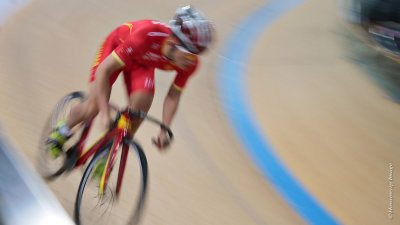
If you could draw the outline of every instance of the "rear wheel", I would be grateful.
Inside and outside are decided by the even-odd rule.
[[[66,152],[64,151],[57,157],[51,156],[46,149],[47,140],[59,122],[68,118],[73,107],[81,103],[85,100],[84,94],[81,92],[74,92],[64,97],[64,98],[59,101],[49,117],[42,131],[41,137],[39,145],[39,150],[37,156],[37,167],[38,171],[44,178],[48,179],[52,179],[63,173],[65,170]],[[66,142],[64,146],[64,150],[68,149],[77,142],[78,135],[76,134],[81,132],[75,132],[75,135]]]
[[[99,172],[99,168],[108,159],[111,146],[111,142],[99,150],[88,165],[80,183],[75,204],[75,221],[77,225],[104,224],[111,224],[115,225],[130,224],[138,224],[143,207],[146,193],[148,168],[146,157],[140,146],[133,142],[129,142],[129,148],[137,153],[135,154],[128,154],[124,176],[120,191],[118,197],[116,194],[117,183],[122,151],[118,152],[115,158],[114,164],[109,176],[108,181],[103,194],[99,194],[100,179]]]

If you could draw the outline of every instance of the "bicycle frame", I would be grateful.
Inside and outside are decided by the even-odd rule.
[[[103,195],[111,169],[112,169],[117,152],[122,142],[122,149],[116,191],[117,197],[119,194],[120,188],[122,184],[122,180],[125,169],[126,161],[128,155],[129,145],[123,142],[124,138],[130,139],[133,137],[131,130],[132,119],[127,110],[119,113],[112,128],[108,131],[101,137],[90,147],[87,150],[83,151],[94,117],[86,123],[85,123],[83,132],[79,141],[76,146],[76,150],[79,156],[78,160],[74,167],[74,168],[78,167],[82,165],[94,154],[99,151],[99,149],[110,141],[113,140],[112,146],[108,156],[106,166],[101,178],[100,183],[99,194]]]
[[[173,138],[173,134],[169,127],[156,119],[148,116],[146,112],[138,111],[133,111],[128,108],[121,112],[116,107],[112,107],[118,111],[117,117],[114,122],[109,131],[108,131],[100,138],[88,149],[83,151],[94,117],[86,123],[85,123],[82,135],[77,144],[73,147],[78,155],[78,159],[75,165],[71,169],[81,166],[94,154],[99,151],[101,147],[113,140],[113,142],[107,160],[106,165],[100,180],[99,195],[103,195],[111,169],[113,168],[115,158],[120,145],[122,144],[121,156],[116,189],[116,194],[118,198],[122,183],[123,175],[124,174],[129,147],[129,144],[123,140],[131,140],[133,136],[132,129],[131,131],[133,118],[146,119],[160,126],[160,128],[166,131],[169,138],[169,143]],[[132,143],[136,149],[141,149],[139,145],[133,141]]]

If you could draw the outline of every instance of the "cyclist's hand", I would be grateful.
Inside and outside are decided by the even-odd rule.
[[[156,138],[153,139],[153,144],[157,146],[157,148],[161,151],[165,150],[169,147],[170,143],[170,141],[168,137],[167,136],[166,132],[163,130],[161,130],[156,140]]]

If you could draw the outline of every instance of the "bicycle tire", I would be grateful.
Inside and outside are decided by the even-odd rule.
[[[60,175],[65,171],[66,167],[66,161],[67,157],[64,151],[60,156],[54,159],[48,153],[46,149],[46,143],[48,138],[50,134],[54,129],[59,121],[66,119],[67,114],[69,115],[70,108],[74,101],[81,103],[85,100],[85,96],[83,92],[76,91],[78,92],[73,92],[67,95],[58,102],[55,107],[52,111],[47,120],[43,128],[39,145],[39,150],[37,154],[37,165],[38,171],[42,177],[48,180],[51,180]],[[54,168],[49,168],[53,166],[54,163]]]
[[[144,207],[146,192],[147,188],[148,170],[148,166],[146,157],[141,147],[136,143],[132,141],[129,141],[124,143],[130,144],[130,149],[135,151],[139,164],[141,176],[141,181],[140,190],[137,194],[139,195],[135,204],[133,207],[133,211],[130,215],[126,217],[127,221],[122,224],[134,225],[138,224]],[[89,178],[93,176],[92,173],[95,166],[100,159],[107,156],[111,147],[111,142],[110,142],[99,150],[88,165],[82,177],[78,190],[75,203],[74,217],[76,225],[86,225],[82,220],[82,216],[88,216],[86,215],[82,215],[82,204],[86,186],[88,185]],[[95,207],[101,207],[107,203],[101,202],[103,197],[96,196],[98,199]],[[94,224],[98,224],[100,222],[92,220],[88,220]],[[99,217],[95,219],[100,220]],[[128,204],[131,204],[130,200]]]
[[[145,203],[146,193],[147,189],[148,173],[148,164],[146,156],[141,146],[137,143],[132,140],[127,140],[127,141],[131,147],[132,148],[134,149],[136,154],[139,159],[141,168],[142,178],[142,185],[140,198],[138,202],[137,201],[137,206],[134,212],[132,213],[131,222],[129,225],[135,225],[139,223],[141,214],[142,214]]]

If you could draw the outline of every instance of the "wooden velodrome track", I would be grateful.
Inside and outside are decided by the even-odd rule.
[[[384,97],[383,92],[365,76],[360,68],[346,59],[336,1],[308,0],[276,21],[255,45],[248,68],[250,101],[264,132],[286,166],[330,213],[343,224],[399,224],[400,197],[398,189],[400,174],[397,169],[400,164],[400,106]],[[305,223],[279,195],[257,169],[239,144],[222,110],[217,85],[217,70],[223,46],[241,20],[265,1],[220,0],[216,1],[195,1],[189,2],[201,9],[215,22],[219,37],[211,52],[204,56],[202,66],[185,91],[182,104],[172,127],[176,135],[176,141],[168,153],[160,154],[150,143],[150,138],[158,131],[144,125],[137,135],[147,153],[150,169],[150,189],[142,224],[301,224]],[[187,4],[187,1],[124,1],[37,0],[13,16],[2,28],[0,40],[0,117],[7,130],[33,163],[41,129],[47,115],[60,97],[73,90],[87,90],[88,72],[98,47],[107,33],[122,22],[150,17],[168,22],[176,7]],[[73,213],[73,205],[81,171],[78,170],[49,184],[69,214]],[[150,114],[160,117],[163,99],[173,75],[160,72],[156,74],[156,95]],[[394,166],[392,199],[394,218],[388,219],[389,197],[389,164]],[[121,106],[125,104],[124,89],[119,81],[113,89],[112,100]]]

